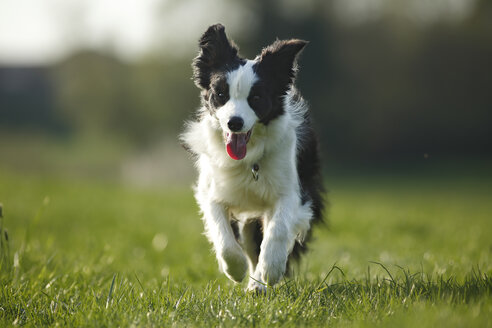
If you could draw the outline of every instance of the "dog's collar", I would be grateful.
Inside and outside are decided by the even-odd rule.
[[[258,181],[259,177],[259,170],[260,168],[258,164],[256,163],[254,163],[251,170],[254,181]]]

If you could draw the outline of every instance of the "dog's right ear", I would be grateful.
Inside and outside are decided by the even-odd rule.
[[[220,24],[216,24],[209,27],[199,40],[199,46],[200,50],[198,56],[193,61],[193,78],[196,85],[203,89],[208,89],[210,84],[211,73],[221,69],[225,69],[237,59],[238,48],[233,43],[229,41],[226,35],[224,26]]]

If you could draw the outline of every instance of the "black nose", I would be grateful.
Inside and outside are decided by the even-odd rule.
[[[235,116],[229,119],[228,126],[231,131],[236,132],[240,131],[243,127],[244,123],[244,121],[241,117]]]

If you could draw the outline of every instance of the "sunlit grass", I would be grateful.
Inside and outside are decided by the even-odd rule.
[[[168,326],[173,324],[188,326],[370,326],[405,327],[463,326],[488,327],[492,321],[492,226],[490,222],[492,211],[490,181],[475,176],[464,180],[397,177],[390,179],[367,177],[333,180],[330,184],[330,219],[328,227],[319,227],[311,250],[292,278],[287,278],[264,296],[244,293],[244,285],[234,285],[218,272],[210,246],[202,234],[203,230],[191,192],[188,188],[135,189],[111,183],[24,175],[0,170],[0,201],[3,205],[0,281],[0,325],[125,326]]]

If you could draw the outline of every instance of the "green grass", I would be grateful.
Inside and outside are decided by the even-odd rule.
[[[188,188],[135,189],[113,183],[22,174],[0,169],[0,201],[3,205],[0,281],[0,325],[39,326],[43,325],[78,326],[277,326],[446,327],[491,327],[492,320],[492,179],[478,175],[441,177],[437,176],[362,176],[350,179],[330,179],[330,225],[317,229],[311,251],[297,269],[296,275],[283,281],[264,296],[244,293],[244,285],[234,285],[219,273],[210,246],[202,234],[203,230],[191,192]]]

